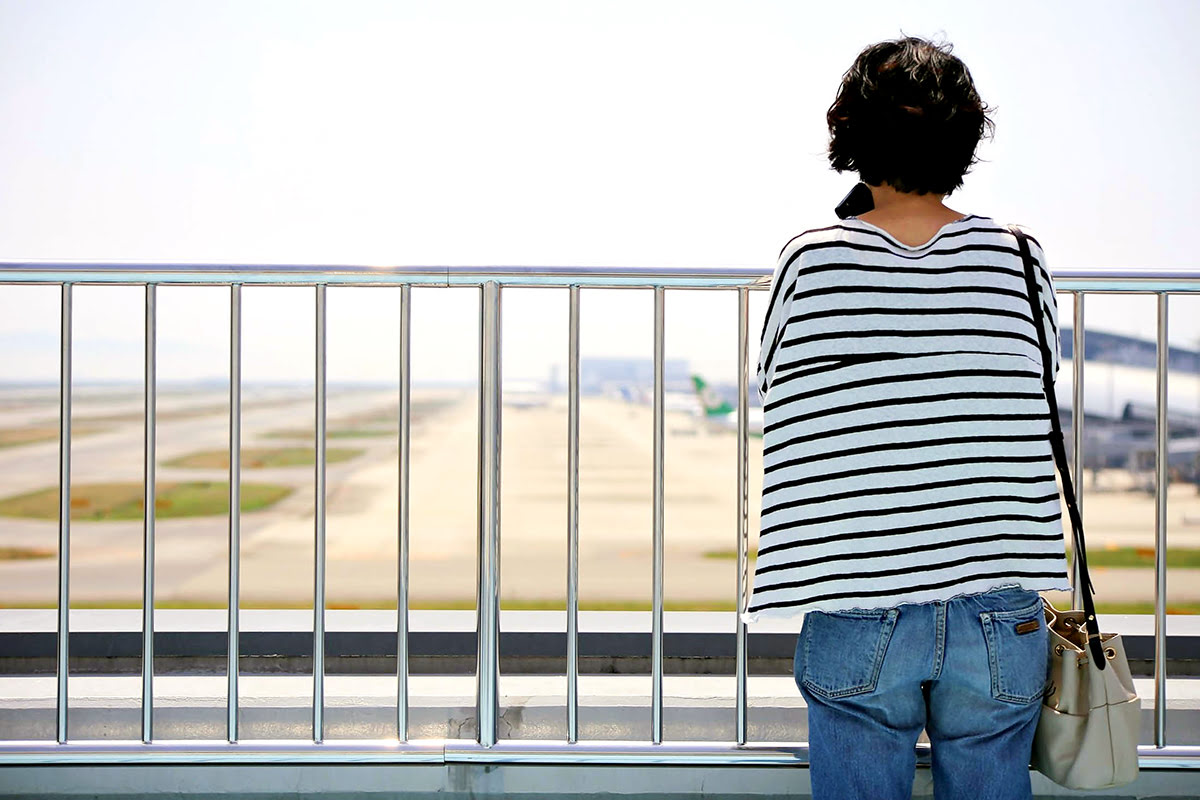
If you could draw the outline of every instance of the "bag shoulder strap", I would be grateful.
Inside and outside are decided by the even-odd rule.
[[[1041,298],[1027,236],[1018,226],[1010,224],[1008,228],[1016,237],[1023,263],[1027,294],[1042,356],[1042,382],[1050,413],[1050,442],[1061,479],[1073,535],[1076,559],[1079,567],[1085,614],[1085,625],[1088,635],[1089,647],[1099,669],[1103,670],[1106,666],[1093,599],[1094,588],[1091,582],[1086,559],[1086,549],[1082,522],[1068,465],[1051,370],[1053,355],[1047,343]]]

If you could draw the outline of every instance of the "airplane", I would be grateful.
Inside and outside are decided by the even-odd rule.
[[[728,401],[719,397],[700,375],[694,373],[691,377],[704,415],[709,424],[717,429],[737,431],[738,423],[736,407]],[[747,419],[749,435],[758,438],[763,437],[763,407],[751,405],[748,409]]]
[[[709,430],[720,432],[737,432],[737,410],[735,405],[722,397],[698,374],[691,374],[692,392],[674,391],[664,391],[664,410],[668,412],[682,412],[693,417],[699,417]],[[621,384],[608,391],[609,396],[631,403],[650,405],[653,401],[653,394],[648,388]],[[763,433],[763,410],[761,405],[750,405],[748,412],[748,435],[761,439]],[[686,431],[694,433],[696,429]]]
[[[502,394],[504,406],[523,409],[546,407],[549,403],[549,391],[543,382],[523,380],[506,380],[503,384]]]
[[[1106,469],[1126,470],[1134,474],[1147,491],[1153,491],[1154,476],[1157,375],[1154,368],[1141,364],[1115,363],[1085,357],[1084,405],[1083,409],[1084,469],[1094,473]],[[1168,382],[1168,480],[1200,484],[1200,415],[1195,410],[1200,392],[1200,375],[1185,369],[1171,369]],[[1072,414],[1071,407],[1073,370],[1071,358],[1064,358],[1055,386],[1068,457],[1073,458]]]

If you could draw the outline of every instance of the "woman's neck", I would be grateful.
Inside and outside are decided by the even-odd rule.
[[[869,185],[876,206],[871,210],[858,215],[859,219],[884,230],[902,243],[911,247],[918,247],[931,240],[943,226],[967,216],[945,206],[942,202],[944,195],[929,194],[923,195],[898,192],[885,184],[879,187]]]
[[[943,202],[945,195],[929,193],[922,195],[897,191],[885,182],[878,186],[868,184],[871,191],[874,205],[873,209],[857,216],[873,224],[882,221],[938,222],[941,224],[961,218],[963,214],[947,207]]]

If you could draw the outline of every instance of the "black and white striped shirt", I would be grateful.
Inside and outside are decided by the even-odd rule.
[[[936,601],[1010,585],[1033,590],[1069,590],[1060,504],[1049,438],[1049,410],[1041,382],[1042,358],[1029,305],[1020,251],[1012,233],[991,218],[971,215],[947,224],[923,246],[908,246],[873,224],[851,217],[833,226],[805,231],[786,245],[776,268],[756,376],[764,407],[762,515],[752,594],[743,621],[794,616],[809,610],[867,609]],[[1030,239],[1055,375],[1060,367],[1055,289],[1039,242]]]

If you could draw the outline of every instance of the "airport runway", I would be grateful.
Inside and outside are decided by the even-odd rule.
[[[581,602],[650,603],[652,582],[652,410],[605,397],[583,397],[581,408],[579,579]],[[477,424],[474,393],[467,393],[452,406],[413,423],[408,593],[411,605],[468,607],[475,601],[477,530],[476,500]],[[501,601],[562,602],[566,595],[566,398],[550,397],[544,407],[504,409],[501,512]],[[733,602],[736,587],[735,560],[704,558],[704,552],[736,547],[736,438],[683,412],[667,412],[664,598],[667,604]],[[328,466],[326,598],[328,607],[393,605],[398,591],[397,450],[391,437],[330,439],[329,446],[364,448],[360,458]],[[243,471],[243,480],[287,483],[297,490],[271,510],[242,515],[242,604],[249,606],[304,606],[312,603],[314,566],[313,473],[311,466]],[[156,603],[224,605],[227,597],[227,523],[219,518],[158,520],[156,544]],[[140,604],[142,551],[141,522],[77,523],[72,524],[71,599],[77,605]],[[1155,504],[1149,494],[1115,488],[1085,494],[1084,508],[1090,549],[1121,545],[1152,546]],[[141,423],[135,421],[75,442],[75,481],[141,479]],[[49,443],[0,450],[0,496],[52,485],[57,477],[57,445]],[[0,562],[0,604],[55,604],[57,567],[51,559]],[[159,423],[160,458],[224,446],[224,414]],[[245,444],[288,444],[286,439],[255,439],[267,430],[311,425],[311,398],[299,398],[293,403],[246,411]],[[1101,602],[1148,601],[1154,595],[1152,570],[1096,568],[1092,576]],[[1171,486],[1169,510],[1172,546],[1200,547],[1200,500],[1193,486]],[[56,548],[56,523],[0,517],[0,544]],[[330,396],[330,418],[394,403],[394,397],[385,392]],[[762,439],[750,440],[750,547],[756,545]],[[1171,602],[1200,602],[1196,570],[1171,570],[1167,587]],[[224,478],[224,471],[159,468],[158,480]],[[47,416],[44,408],[18,410],[32,419]]]

